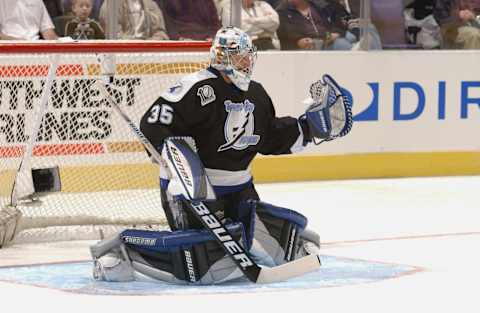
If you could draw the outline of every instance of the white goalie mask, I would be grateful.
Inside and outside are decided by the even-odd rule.
[[[247,91],[249,86],[257,53],[256,48],[253,44],[249,35],[240,29],[229,26],[220,29],[217,33],[214,39],[210,50],[211,62],[211,66],[225,74],[232,82],[237,87],[243,91]]]

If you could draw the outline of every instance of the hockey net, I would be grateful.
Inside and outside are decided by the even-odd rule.
[[[137,125],[142,115],[163,91],[184,75],[205,68],[208,63],[208,44],[201,42],[103,42],[27,44],[1,44],[0,52],[0,232],[3,224],[16,220],[14,233],[0,235],[0,245],[10,243],[88,239],[96,239],[127,227],[165,228],[165,218],[161,205],[158,187],[158,167],[151,162],[142,146],[122,119],[115,114],[93,85],[97,79],[103,79],[102,61],[106,56],[115,62],[114,84],[116,88],[115,97],[121,107]]]

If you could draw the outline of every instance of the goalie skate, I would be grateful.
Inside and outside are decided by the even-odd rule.
[[[320,238],[318,234],[308,229],[305,229],[300,235],[300,240],[298,248],[298,256],[319,255],[320,251]]]
[[[119,282],[134,281],[134,272],[132,267],[129,261],[122,258],[120,258],[113,254],[108,254],[99,259],[95,259],[93,269],[93,277],[95,280],[102,281]]]

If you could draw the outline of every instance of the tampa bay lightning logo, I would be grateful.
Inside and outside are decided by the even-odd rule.
[[[260,135],[254,135],[254,116],[253,112],[255,108],[254,104],[248,100],[239,103],[235,103],[229,100],[224,101],[225,109],[228,114],[224,127],[224,132],[226,143],[220,146],[217,151],[219,152],[224,151],[229,149],[242,150],[246,149],[249,145],[256,145],[260,139]]]

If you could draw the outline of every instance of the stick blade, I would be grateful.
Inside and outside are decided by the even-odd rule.
[[[298,277],[317,270],[321,267],[321,263],[320,259],[318,255],[309,255],[299,259],[277,266],[269,268],[265,267],[262,267],[257,279],[256,283],[271,283],[285,281],[291,278]]]

